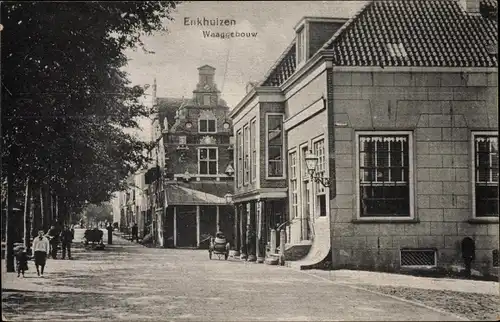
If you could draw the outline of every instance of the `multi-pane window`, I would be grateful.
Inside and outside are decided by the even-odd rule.
[[[206,174],[213,175],[217,174],[217,167],[218,157],[217,148],[200,148],[199,151],[198,164],[199,162],[199,174]]]
[[[318,161],[316,167],[315,176],[324,177],[326,168],[325,152],[325,148],[324,139],[319,140],[313,143],[313,153],[318,157]],[[326,216],[326,196],[325,187],[320,183],[315,183],[316,203],[316,208],[320,216]]]
[[[269,114],[271,115],[267,115],[267,158],[268,156],[267,165],[267,173],[268,177],[273,178],[282,178],[283,176],[283,131],[283,116],[281,115]]]
[[[303,223],[306,225],[308,224],[310,209],[310,195],[309,180],[309,176],[306,163],[305,158],[308,152],[308,147],[306,146],[301,148],[301,162],[300,166],[302,185],[301,189],[302,197],[301,196],[302,202],[302,209],[303,217],[307,221]]]
[[[475,217],[495,217],[499,216],[498,178],[499,176],[498,172],[499,168],[498,157],[498,135],[473,134],[474,150],[474,178],[475,200]]]
[[[243,140],[244,144],[243,149],[243,181],[245,185],[248,184],[250,167],[249,162],[250,158],[249,157],[249,144],[250,140],[249,135],[249,127],[247,124],[244,128],[243,133]]]
[[[372,135],[358,135],[359,159],[359,183],[360,217],[407,217],[411,215],[410,208],[410,134],[387,134],[381,135],[376,134]]]
[[[250,128],[250,135],[251,145],[250,150],[252,155],[251,156],[251,179],[252,183],[256,178],[257,172],[257,161],[256,140],[256,122],[254,119],[251,123]]]
[[[243,181],[243,143],[242,132],[241,130],[237,132],[237,145],[238,143],[237,150],[237,171],[238,173],[237,178],[237,182],[238,186],[241,186]]]
[[[297,153],[292,151],[289,155],[289,185],[290,197],[291,209],[290,207],[291,213],[291,218],[294,218],[298,216],[298,204],[297,187],[298,189],[297,182]]]
[[[305,58],[305,28],[302,28],[297,34],[297,42],[296,46],[297,60],[297,64],[301,63]]]
[[[199,133],[216,133],[216,120],[214,119],[200,119],[199,122]]]

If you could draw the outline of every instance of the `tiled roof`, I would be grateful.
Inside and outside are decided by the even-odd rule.
[[[492,44],[496,45],[498,35],[496,19],[491,19],[478,15],[467,14],[456,0],[394,0],[392,1],[373,1],[341,32],[336,34],[323,48],[335,50],[336,58],[335,65],[346,66],[410,66],[433,67],[497,67],[498,63],[496,55],[488,54],[488,47]],[[496,5],[496,1],[485,1],[491,5]]]
[[[295,43],[292,43],[278,61],[276,65],[272,68],[270,73],[265,79],[261,85],[264,86],[279,86],[295,72],[296,66],[296,49]]]
[[[480,5],[482,15],[467,14],[457,0],[379,0],[370,2],[340,28],[323,47],[323,49],[334,49],[336,56],[335,66],[384,66],[441,67],[498,67],[498,59],[496,55],[490,54],[488,48],[497,46],[498,24],[496,17],[498,6],[498,0],[481,0]],[[272,68],[261,85],[266,86],[281,86],[296,70],[295,52],[295,42],[293,42]],[[485,11],[489,11],[490,18],[484,16]]]

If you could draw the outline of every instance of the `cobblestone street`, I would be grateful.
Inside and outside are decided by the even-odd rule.
[[[209,260],[207,251],[197,250],[159,249],[146,248],[115,237],[115,243],[104,251],[87,251],[76,243],[73,260],[49,260],[44,278],[37,278],[35,267],[31,262],[26,278],[17,278],[15,273],[2,274],[3,293],[2,297],[4,317],[10,320],[23,321],[46,320],[257,320],[458,320],[457,316],[439,311],[411,302],[367,291],[286,268],[243,262],[236,260]],[[83,231],[76,231],[77,238]]]

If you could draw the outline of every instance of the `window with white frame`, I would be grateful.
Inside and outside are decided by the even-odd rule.
[[[359,161],[358,165],[359,177],[358,185],[359,203],[359,217],[411,217],[410,197],[411,161],[411,133],[372,132],[374,133],[359,133],[357,137],[358,155]]]
[[[238,186],[241,186],[243,181],[243,143],[242,132],[240,129],[237,133],[237,170],[238,174],[237,177],[237,182]]]
[[[256,178],[257,172],[257,161],[256,140],[257,137],[256,132],[256,120],[252,120],[250,124],[250,135],[251,149],[250,147],[251,155],[251,181],[254,182]]]
[[[298,217],[298,202],[297,187],[298,189],[297,182],[297,154],[294,150],[293,152],[289,152],[288,158],[289,170],[289,183],[290,205],[291,217],[292,219]]]
[[[301,191],[302,212],[304,220],[309,220],[310,208],[310,193],[309,176],[307,166],[305,160],[305,158],[308,152],[308,146],[303,146],[300,151],[301,151],[301,162],[300,166],[301,180],[301,186],[302,184]],[[307,222],[304,224],[308,224]]]
[[[499,217],[498,179],[499,175],[498,150],[498,135],[493,133],[477,132],[473,132],[474,156],[474,170],[473,174],[474,190],[474,215],[479,218],[488,217]]]
[[[214,119],[200,119],[199,122],[199,133],[216,133],[216,120]]]
[[[199,174],[211,175],[215,175],[218,173],[217,169],[218,157],[218,153],[217,148],[198,148],[198,162]]]
[[[267,176],[270,178],[281,178],[284,176],[283,169],[283,165],[284,161],[283,154],[284,139],[283,130],[283,114],[267,114]]]
[[[315,175],[319,177],[324,177],[326,168],[325,152],[325,148],[324,139],[322,139],[317,141],[313,142],[313,153],[317,156],[318,160],[316,167]],[[320,216],[326,216],[326,194],[325,187],[320,183],[315,183],[316,205],[316,209]]]
[[[297,64],[299,64],[305,60],[306,52],[306,40],[305,27],[301,27],[303,28],[297,32],[296,53],[297,60]]]
[[[248,184],[250,167],[249,162],[250,158],[249,157],[249,145],[250,141],[249,132],[249,126],[245,124],[243,131],[243,140],[244,144],[243,149],[243,159],[244,157],[243,164],[243,183],[244,185]]]

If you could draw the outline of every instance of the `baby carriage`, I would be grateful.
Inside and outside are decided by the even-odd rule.
[[[217,232],[215,238],[211,238],[210,244],[209,247],[209,259],[212,259],[212,254],[217,255],[220,260],[224,255],[224,259],[227,260],[229,255],[230,244],[227,242],[225,237],[223,233],[221,232]]]

